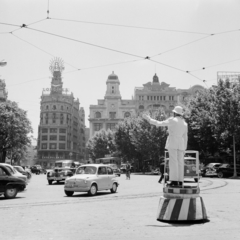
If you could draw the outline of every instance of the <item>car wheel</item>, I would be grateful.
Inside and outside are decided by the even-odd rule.
[[[68,196],[72,196],[74,193],[74,191],[66,191],[65,189],[65,194]]]
[[[90,196],[93,196],[97,194],[97,185],[96,184],[92,184],[88,193]]]
[[[48,180],[49,185],[52,185],[53,180],[52,182],[52,180]]]
[[[198,178],[194,178],[195,182],[198,182],[200,180]]]
[[[30,180],[32,176],[31,175],[31,174],[27,172],[27,178]]]
[[[15,187],[9,186],[5,191],[4,196],[6,197],[4,198],[10,199],[15,198],[18,192],[18,189]]]
[[[223,178],[224,176],[223,172],[219,171],[221,172],[218,172],[218,178]]]
[[[115,183],[113,183],[113,185],[111,189],[110,188],[111,193],[116,193],[117,189],[117,184]]]

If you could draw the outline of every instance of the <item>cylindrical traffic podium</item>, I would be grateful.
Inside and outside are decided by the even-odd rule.
[[[184,173],[197,172],[194,174],[192,174],[191,178],[195,179],[195,183],[185,184],[183,183],[182,187],[177,186],[173,187],[168,185],[166,181],[164,181],[163,192],[163,196],[160,197],[159,204],[157,212],[157,221],[196,221],[207,220],[207,215],[205,206],[202,197],[198,194],[200,194],[199,181],[199,168],[198,151],[186,151],[185,155],[186,154],[192,153],[196,154],[195,160],[195,164],[191,164],[191,168],[190,168]],[[169,174],[168,161],[166,157],[166,151],[165,153],[165,175]],[[185,157],[185,167],[189,162],[190,157]],[[184,174],[184,178],[190,176],[189,174]],[[193,157],[190,158],[193,160]]]

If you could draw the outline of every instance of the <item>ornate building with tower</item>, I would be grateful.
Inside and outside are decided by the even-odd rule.
[[[56,160],[67,159],[72,159],[81,162],[85,157],[85,110],[80,106],[79,99],[74,99],[73,93],[69,93],[67,89],[63,88],[62,76],[62,72],[64,69],[63,61],[59,58],[54,58],[50,64],[50,69],[52,76],[51,87],[43,89],[40,105],[41,105],[40,122],[38,130],[38,164],[39,164],[45,167],[52,167]]]
[[[97,105],[90,105],[89,128],[90,126],[90,137],[92,137],[96,131],[103,129],[109,129],[113,130],[116,124],[123,119],[132,115],[135,114],[135,100],[124,100],[121,98],[120,89],[119,91],[120,82],[117,75],[113,72],[108,78],[106,82],[106,92],[104,98],[99,100]]]
[[[98,105],[90,105],[90,114],[89,118],[90,126],[90,137],[92,137],[96,131],[103,129],[109,129],[113,130],[118,122],[129,116],[134,115],[146,110],[152,110],[160,108],[164,109],[165,113],[170,116],[174,107],[181,102],[182,102],[204,88],[200,85],[195,85],[187,89],[177,89],[164,82],[160,83],[157,75],[155,74],[152,81],[142,85],[144,87],[136,87],[134,91],[134,95],[133,99],[125,100],[121,99],[120,89],[119,91],[120,82],[117,75],[113,72],[108,78],[106,82],[107,87],[104,99],[98,100]]]

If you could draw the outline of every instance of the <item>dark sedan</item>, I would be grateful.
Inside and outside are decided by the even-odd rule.
[[[24,191],[24,190],[26,187],[26,182],[23,180],[19,178],[14,176],[9,170],[8,168],[1,164],[0,165],[0,196],[3,195],[4,195],[5,198],[10,199],[15,198],[18,192]]]
[[[234,165],[232,164],[222,164],[217,170],[218,177],[221,178],[230,177],[234,175]],[[236,167],[237,175],[240,176],[240,165],[237,164]]]

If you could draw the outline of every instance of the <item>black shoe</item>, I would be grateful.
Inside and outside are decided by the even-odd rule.
[[[169,183],[168,186],[173,187],[177,187],[178,186],[178,182],[176,181],[171,181],[170,185]]]
[[[161,184],[161,181],[159,181],[157,182]]]

